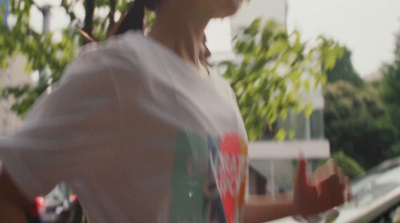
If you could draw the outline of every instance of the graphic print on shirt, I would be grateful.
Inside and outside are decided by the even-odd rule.
[[[247,144],[235,134],[227,134],[221,139],[211,136],[200,135],[187,132],[181,132],[177,135],[172,180],[172,192],[170,210],[170,222],[186,223],[233,223],[239,221],[239,211],[243,204],[245,190],[247,169]]]
[[[224,207],[227,222],[230,223],[239,221],[239,209],[243,204],[246,183],[247,167],[247,144],[235,134],[227,134],[221,139],[220,146],[219,160],[221,160],[220,165],[222,166],[216,167],[218,179],[218,183]],[[215,161],[211,163],[215,163]]]

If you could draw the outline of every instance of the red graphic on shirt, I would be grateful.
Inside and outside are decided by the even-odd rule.
[[[220,169],[218,175],[218,184],[220,191],[226,217],[227,222],[230,223],[236,222],[236,214],[237,209],[241,207],[243,203],[245,189],[247,168],[247,144],[242,140],[235,134],[227,134],[222,138],[220,144],[221,154],[221,164]]]

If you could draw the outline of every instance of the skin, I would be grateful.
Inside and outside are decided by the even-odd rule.
[[[204,61],[209,55],[209,51],[204,49],[204,30],[210,19],[215,18],[222,18],[231,15],[236,12],[242,0],[160,0],[156,13],[158,18],[149,36],[169,48],[179,56],[201,76],[208,77],[208,72]],[[294,194],[292,198],[273,201],[264,196],[253,196],[248,198],[244,205],[244,216],[243,223],[263,222],[291,215],[309,215],[314,214],[331,209],[331,208],[341,204],[345,201],[345,194],[346,182],[344,177],[340,170],[332,163],[323,166],[314,178],[314,182],[310,182],[307,172],[307,164],[304,158],[300,157],[298,170],[295,183]],[[0,222],[25,223],[24,213],[27,209],[31,201],[24,196],[22,192],[18,189],[8,175],[6,167],[0,177]]]

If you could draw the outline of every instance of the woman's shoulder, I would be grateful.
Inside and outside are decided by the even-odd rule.
[[[81,73],[87,73],[86,71],[93,73],[99,72],[105,69],[112,73],[115,71],[119,73],[126,72],[132,72],[137,73],[143,61],[144,55],[146,50],[144,38],[143,34],[136,32],[127,32],[127,33],[112,37],[103,42],[99,42],[90,43],[84,46],[76,58],[67,67],[66,71],[77,70]]]
[[[117,61],[119,65],[122,62],[130,62],[134,59],[138,59],[144,47],[142,47],[144,43],[143,39],[143,35],[138,32],[127,32],[127,33],[116,36],[111,37],[107,40],[103,42],[98,43],[96,42],[88,44],[82,48],[78,58],[83,59],[90,58],[98,60],[105,62],[109,64],[113,64]]]

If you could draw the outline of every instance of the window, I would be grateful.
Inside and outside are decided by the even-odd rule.
[[[315,109],[309,118],[305,116],[304,112],[298,113],[294,110],[289,110],[288,115],[286,120],[278,119],[278,121],[264,131],[264,135],[262,139],[267,140],[273,140],[274,136],[279,129],[283,129],[287,132],[294,130],[295,134],[294,140],[315,140],[324,139],[324,128],[323,109]]]
[[[312,114],[309,119],[310,125],[310,133],[311,139],[323,139],[324,137],[324,125],[323,110],[314,110]]]

